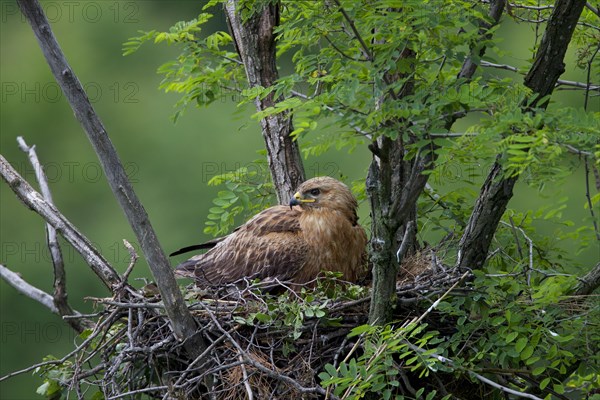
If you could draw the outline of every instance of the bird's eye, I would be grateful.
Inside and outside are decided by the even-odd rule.
[[[320,190],[317,188],[310,190],[310,194],[314,196],[318,196],[320,194]]]

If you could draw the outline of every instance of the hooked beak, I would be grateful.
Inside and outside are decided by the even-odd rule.
[[[313,199],[306,199],[301,196],[300,192],[298,192],[294,194],[289,203],[290,207],[291,210],[293,206],[300,205],[303,203],[311,203],[316,201]]]

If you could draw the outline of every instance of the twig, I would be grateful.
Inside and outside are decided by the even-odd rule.
[[[406,225],[405,230],[401,244],[397,252],[396,251],[396,256],[398,264],[401,264],[402,261],[410,243],[412,243],[411,239],[414,232],[414,223],[411,219]]]
[[[520,397],[526,398],[534,400],[542,400],[542,399],[532,394],[526,393],[521,392],[501,385],[471,370],[465,370],[468,374],[484,383],[489,385],[505,393],[511,394],[515,396]],[[453,360],[437,354],[428,354],[432,357],[443,363],[454,367],[456,365]],[[426,351],[426,349],[421,348],[405,340],[404,341],[414,352],[422,353]]]
[[[59,315],[59,311],[55,305],[52,296],[45,292],[35,287],[24,280],[20,276],[0,263],[0,275],[5,281],[19,292],[43,305],[53,313]]]
[[[584,159],[585,173],[585,180],[586,194],[585,194],[588,204],[589,209],[592,219],[592,221],[597,240],[600,241],[600,231],[597,220],[595,216],[593,204],[591,198],[590,192],[589,177],[589,170],[588,159],[586,158]]]
[[[599,8],[594,7],[589,1],[587,2],[586,3],[586,8],[588,8],[588,9],[599,17],[600,17],[600,13],[598,9]]]
[[[103,332],[102,328],[110,322],[111,322],[113,317],[118,314],[119,310],[115,310],[114,312],[103,321],[95,326],[93,332],[79,345],[72,351],[59,360],[51,360],[35,364],[28,367],[8,374],[4,376],[0,377],[0,382],[15,376],[25,373],[29,372],[43,366],[52,365],[58,365],[62,364],[72,357],[76,355],[80,350],[85,348],[99,333]]]
[[[46,222],[47,241],[53,265],[54,275],[54,281],[53,285],[54,289],[53,298],[53,302],[61,316],[77,314],[68,303],[67,299],[66,278],[62,253],[55,228],[50,224]],[[40,189],[41,193],[48,204],[54,205],[52,197],[47,180],[42,167],[35,150],[35,145],[31,146],[27,145],[23,137],[19,136],[17,140],[20,149],[27,154],[36,176]],[[92,321],[72,319],[66,321],[74,330],[80,333],[87,327],[92,327]]]
[[[348,23],[355,37],[359,42],[366,58],[370,61],[374,61],[373,56],[371,51],[365,42],[355,25],[354,22],[347,13],[338,0],[333,0],[338,7],[344,18]]]
[[[425,317],[427,315],[434,310],[449,293],[453,290],[469,275],[470,275],[470,271],[466,271],[461,277],[440,297],[420,316],[418,318],[414,318],[410,322],[410,324],[418,325]]]
[[[585,89],[591,91],[600,90],[600,85],[588,83],[580,82],[558,79],[555,85],[556,87],[563,86],[569,86],[581,89]],[[500,69],[522,74],[517,67],[505,64],[499,64],[486,61],[480,61],[480,66],[485,67]]]
[[[205,309],[213,323],[221,333],[222,332],[234,347],[245,363],[259,370],[268,376],[291,385],[300,393],[315,393],[325,395],[326,391],[321,387],[304,387],[296,380],[286,375],[274,371],[266,367],[252,358],[245,352],[241,346],[231,335],[228,331],[224,329],[210,309],[203,304],[199,303],[201,307]]]
[[[248,400],[252,400],[254,399],[254,395],[253,394],[252,389],[248,380],[248,374],[243,361],[243,357],[241,354],[237,357],[240,362],[240,367],[242,371],[243,381],[244,386],[248,397]]]
[[[132,271],[134,267],[139,256],[137,254],[135,250],[131,244],[125,239],[123,239],[124,246],[128,251],[130,255],[130,262],[125,272],[121,278],[121,282],[120,283],[115,290],[115,293],[121,291],[127,284],[128,278]]]
[[[118,274],[86,237],[51,204],[50,204],[23,179],[6,160],[1,154],[0,157],[0,174],[20,200],[37,213],[56,229],[75,249],[83,258],[105,285],[110,289],[120,281]]]

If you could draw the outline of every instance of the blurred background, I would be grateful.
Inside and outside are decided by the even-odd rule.
[[[148,213],[166,253],[210,238],[203,233],[205,217],[219,188],[207,187],[208,180],[218,174],[253,165],[263,144],[258,122],[250,118],[254,110],[237,108],[237,99],[225,98],[206,108],[189,108],[176,124],[171,121],[179,95],[164,93],[157,88],[162,78],[155,72],[160,65],[177,57],[178,49],[166,46],[145,45],[133,55],[122,57],[122,44],[141,30],[167,30],[177,21],[192,19],[200,13],[204,2],[198,1],[145,1],[55,1],[42,3],[57,38],[72,68],[86,89],[111,138]],[[23,136],[28,145],[36,145],[38,155],[45,168],[56,205],[97,247],[119,272],[124,272],[130,259],[121,239],[127,239],[137,248],[135,238],[106,182],[96,156],[50,72],[29,26],[22,17],[15,2],[1,0],[0,5],[0,81],[2,85],[0,107],[0,153],[36,188],[34,173],[25,154],[17,148],[16,136]],[[51,354],[60,358],[72,349],[75,335],[68,326],[37,303],[19,294],[2,281],[0,285],[0,376],[41,361],[44,356]],[[45,242],[44,222],[40,217],[23,206],[7,186],[0,182],[0,262],[37,287],[52,293],[52,266]],[[552,205],[560,198],[567,196],[564,218],[581,225],[590,215],[584,208],[583,166],[563,187],[548,187],[541,193],[522,184],[510,206],[524,211],[545,204]],[[304,160],[307,176],[328,175],[343,179],[348,183],[365,177],[370,157],[365,145],[350,153],[333,151]],[[94,312],[94,305],[85,296],[101,297],[109,295],[73,248],[63,242],[70,304],[81,313]],[[531,28],[509,22],[500,31],[505,40],[501,45],[507,54],[502,62],[517,66],[526,65],[531,55]],[[0,399],[28,399],[36,397],[35,388],[43,382],[37,376],[27,373],[0,383]],[[600,249],[590,248],[573,257],[576,265],[589,266],[600,257]],[[569,91],[557,95],[577,108],[583,105],[582,93]],[[225,22],[218,9],[206,31],[227,30]],[[147,266],[141,257],[132,274],[133,278],[152,278]],[[584,81],[584,72],[573,68],[571,62],[563,78]],[[477,191],[484,166],[471,166],[477,173],[473,175],[473,189]],[[368,221],[367,205],[361,204],[361,222]],[[431,182],[433,187],[444,190],[448,182]],[[600,105],[597,97],[590,105],[598,111]],[[466,173],[457,166],[456,174]],[[467,127],[466,120],[457,130]]]

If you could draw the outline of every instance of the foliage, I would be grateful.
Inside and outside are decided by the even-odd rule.
[[[439,332],[432,330],[427,330],[427,324],[413,324],[397,327],[390,325],[383,327],[367,325],[358,326],[351,331],[348,337],[362,336],[363,341],[362,348],[364,353],[347,361],[348,357],[336,366],[326,363],[324,372],[319,373],[323,387],[333,387],[333,394],[342,397],[360,398],[369,393],[377,393],[384,399],[404,399],[402,395],[396,394],[402,369],[418,375],[419,379],[427,377],[431,371],[448,370],[438,359],[436,345],[442,340],[438,336]],[[415,398],[421,398],[430,399],[435,397],[436,389],[426,393],[424,386],[415,394]]]
[[[209,180],[208,185],[213,186],[224,185],[225,189],[218,192],[217,198],[213,199],[213,207],[209,209],[204,232],[213,236],[226,235],[235,227],[236,217],[248,217],[254,215],[273,204],[274,200],[274,194],[265,159],[256,159],[250,166],[245,166],[233,171],[217,175]],[[240,218],[236,221],[240,223]]]

